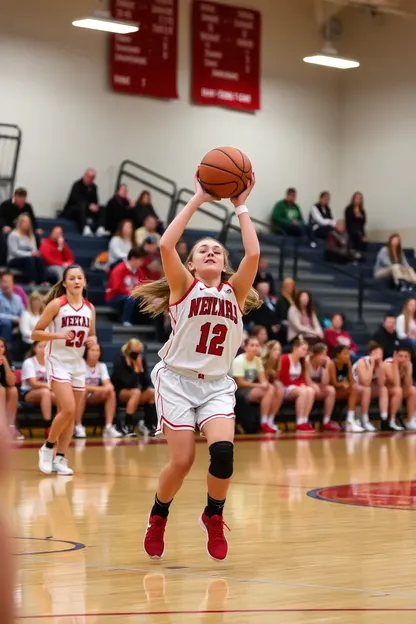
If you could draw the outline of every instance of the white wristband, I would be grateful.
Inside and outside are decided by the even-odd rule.
[[[248,209],[246,205],[242,205],[236,208],[235,207],[235,212],[237,216],[239,216],[244,213],[248,213]]]

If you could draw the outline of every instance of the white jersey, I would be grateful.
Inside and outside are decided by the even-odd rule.
[[[233,288],[228,282],[222,284],[218,287],[209,287],[195,279],[190,288],[181,300],[169,308],[172,324],[172,331],[169,339],[159,352],[159,356],[167,366],[173,369],[180,374],[193,373],[214,378],[219,378],[226,375],[230,369],[237,352],[241,345],[243,335],[242,314],[237,302]]]
[[[21,376],[22,381],[21,385],[21,389],[23,393],[29,392],[32,388],[28,381],[30,379],[34,379],[41,383],[47,383],[47,377],[45,365],[41,365],[35,356],[28,358],[23,362]]]
[[[110,379],[108,371],[106,364],[102,362],[98,362],[95,367],[91,367],[85,362],[86,385],[91,386],[102,386],[103,382]]]
[[[370,366],[370,356],[366,355],[368,356],[364,356],[356,361],[353,365],[352,370],[353,377],[356,382],[359,382],[359,379],[357,367],[359,362],[364,361],[368,369]],[[380,367],[379,365],[373,372],[372,382],[374,382],[378,380]]]
[[[63,333],[67,331],[73,331],[75,337],[71,340],[57,340],[49,341],[46,354],[47,360],[53,360],[65,365],[77,365],[84,369],[82,362],[83,355],[85,350],[85,343],[88,337],[92,318],[92,309],[91,305],[87,300],[83,299],[81,306],[77,309],[68,303],[66,296],[59,297],[60,307],[59,312],[48,327],[48,331],[52,333]]]
[[[313,367],[310,357],[308,355],[307,361],[308,365],[308,369],[311,381],[317,384],[321,383],[322,381],[323,375],[326,368],[327,367],[329,358],[328,357],[324,365],[320,365],[316,368]]]

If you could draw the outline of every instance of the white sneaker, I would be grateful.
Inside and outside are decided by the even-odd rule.
[[[406,424],[406,429],[409,431],[416,431],[416,419],[410,419],[412,420],[408,420]]]
[[[138,426],[138,432],[145,436],[148,436],[150,432],[144,423],[144,421],[139,421]]]
[[[65,457],[59,456],[60,457],[56,457],[53,461],[52,468],[53,472],[56,472],[58,475],[69,476],[73,475],[73,470],[69,468],[67,459]]]
[[[111,232],[107,230],[102,226],[99,226],[96,232],[96,236],[99,237],[107,237],[111,236]]]
[[[404,431],[404,428],[397,424],[395,420],[390,420],[389,423],[391,430],[398,431]]]
[[[355,420],[353,420],[355,421],[347,422],[345,426],[345,431],[347,432],[358,433],[362,433],[366,430]]]
[[[15,425],[11,425],[9,426],[11,435],[13,438],[14,439],[20,441],[25,440],[25,436],[19,431]]]
[[[270,420],[268,421],[267,422],[268,426],[276,433],[281,433],[281,431],[277,425],[276,425],[274,421]]]
[[[83,236],[94,236],[94,235],[90,227],[91,226],[85,225],[83,231]]]
[[[368,432],[376,432],[377,430],[377,428],[369,421],[365,422],[363,422],[362,425],[365,431]]]
[[[86,438],[86,432],[85,427],[81,424],[76,424],[75,427],[74,435],[76,438],[80,438],[82,439]]]
[[[39,460],[38,465],[41,472],[45,474],[51,474],[53,470],[53,457],[54,453],[53,449],[48,449],[44,444],[39,450],[38,454],[39,456]]]
[[[118,431],[114,425],[110,425],[112,426],[106,426],[103,431],[103,438],[119,438],[124,437],[122,433]]]

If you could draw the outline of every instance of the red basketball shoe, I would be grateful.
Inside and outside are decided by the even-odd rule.
[[[167,519],[156,515],[154,515],[149,517],[148,524],[143,544],[146,554],[151,558],[162,558],[165,550],[164,535]]]
[[[336,432],[340,431],[340,429],[339,425],[335,422],[330,420],[330,421],[324,424],[323,425],[322,430],[325,431]]]
[[[308,422],[296,426],[296,431],[304,433],[316,433],[316,430],[311,426],[309,422]]]
[[[263,423],[262,425],[261,423],[261,432],[265,434],[275,434],[277,433],[277,429],[278,428],[274,429],[267,423]]]
[[[228,527],[224,522],[223,518],[219,515],[215,515],[210,518],[203,512],[200,518],[200,528],[207,533],[207,551],[210,557],[215,560],[223,560],[227,557],[228,551],[228,543],[224,533],[224,526]]]

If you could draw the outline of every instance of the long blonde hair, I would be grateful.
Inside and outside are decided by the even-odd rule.
[[[66,294],[66,288],[64,284],[66,277],[68,273],[71,269],[78,269],[82,271],[85,277],[85,271],[81,266],[77,264],[73,264],[66,267],[63,273],[63,278],[59,281],[50,289],[46,295],[44,301],[46,306],[53,300],[62,296]],[[83,291],[82,296],[85,298],[87,294],[85,288]]]
[[[44,299],[42,295],[37,291],[32,291],[28,299],[28,312],[29,310],[31,314],[34,314],[33,309],[33,305],[32,305],[34,300],[40,300],[42,303],[39,313],[41,314],[44,308]]]
[[[21,214],[18,218],[16,222],[16,226],[15,228],[17,232],[20,236],[28,236],[32,242],[36,240],[35,237],[33,230],[32,223],[29,216],[26,214]],[[21,224],[24,219],[28,219],[29,221],[29,232],[28,234],[24,234],[21,229]]]
[[[272,377],[276,378],[280,367],[280,360],[282,351],[280,342],[276,340],[271,340],[266,343],[265,347],[265,351],[262,357],[262,361],[265,373],[268,380]],[[271,353],[273,349],[278,344],[280,348],[280,355],[276,361],[271,360]]]
[[[144,350],[143,344],[139,339],[135,338],[131,338],[122,346],[121,351],[122,353],[125,358],[129,358],[129,352],[135,347],[140,350],[143,355],[143,348]],[[138,372],[142,373],[144,372],[143,359],[141,362],[140,368]]]
[[[167,312],[169,308],[170,288],[166,277],[152,282],[143,283],[136,287],[132,293],[135,298],[140,298],[139,307],[145,312],[149,313],[154,317],[160,314]],[[255,289],[251,287],[245,301],[243,311],[245,315],[252,310],[259,308],[262,304]],[[221,274],[221,283],[227,282],[235,272],[232,268],[229,262],[229,255],[224,246],[219,243],[222,249],[224,258],[224,268]],[[191,250],[184,264],[188,266],[193,259],[193,255],[196,248],[203,240],[216,240],[209,237],[198,240]]]

